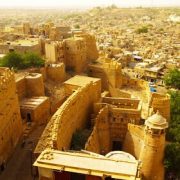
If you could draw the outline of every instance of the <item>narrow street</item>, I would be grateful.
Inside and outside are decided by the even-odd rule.
[[[30,132],[27,138],[26,138],[24,146],[22,146],[22,140],[19,142],[17,146],[13,155],[7,164],[5,169],[0,175],[0,180],[33,180],[32,171],[32,166],[33,160],[32,158],[34,149],[37,143],[39,138],[43,131],[45,127],[45,125],[44,125],[37,127],[33,127],[33,130],[31,131]]]

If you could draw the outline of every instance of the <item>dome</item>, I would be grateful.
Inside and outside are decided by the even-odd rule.
[[[145,125],[151,127],[149,128],[158,129],[164,129],[168,127],[168,124],[166,120],[159,112],[158,110],[157,113],[148,118],[145,122]]]
[[[128,153],[121,151],[113,151],[111,152],[105,155],[107,156],[104,157],[110,158],[114,160],[121,161],[131,161],[135,160],[135,157]]]

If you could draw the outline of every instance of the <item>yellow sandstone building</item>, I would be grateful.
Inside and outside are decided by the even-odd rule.
[[[142,104],[141,100],[135,98],[119,97],[114,97],[101,93],[101,80],[98,78],[94,78],[83,76],[75,76],[64,83],[65,91],[68,97],[66,100],[53,116],[46,127],[38,144],[35,150],[35,156],[41,154],[34,164],[39,170],[39,176],[41,180],[72,179],[74,178],[91,180],[96,179],[134,179],[157,180],[163,180],[164,176],[163,157],[165,145],[165,131],[168,126],[167,120],[160,114],[157,108],[154,114],[147,118],[145,122],[141,122],[142,110]],[[81,132],[80,136],[84,136],[84,132],[88,132],[84,142],[77,149],[72,145],[77,132]],[[120,168],[117,172],[115,167]],[[104,164],[107,164],[108,170]]]

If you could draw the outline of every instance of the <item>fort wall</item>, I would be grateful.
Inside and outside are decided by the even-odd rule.
[[[135,125],[131,124],[128,124],[128,132],[127,132],[123,146],[123,149],[124,151],[129,153],[136,157],[136,159],[139,159],[140,154],[142,149],[142,147],[144,143],[143,138],[144,140],[144,129],[140,126]]]
[[[106,103],[118,106],[120,108],[136,109],[137,109],[140,102],[138,99],[123,98],[109,97],[104,97],[103,99],[102,97],[102,102],[105,103]]]
[[[16,92],[16,86],[13,72],[7,68],[0,68],[0,119],[1,124],[0,129],[0,163],[1,165],[2,161],[7,161],[8,157],[9,158],[13,151],[22,133],[22,123],[21,119],[19,106],[18,99]]]
[[[164,178],[164,172],[163,159],[164,155],[165,139],[165,134],[158,135],[154,135],[146,131],[144,137],[143,141],[144,141],[140,155],[139,160],[141,160],[142,164],[142,172],[145,180],[152,180],[156,179],[159,180],[163,180]]]
[[[87,120],[90,118],[90,113],[92,112],[93,104],[93,103],[97,101],[97,97],[92,97],[94,93],[94,87],[96,87],[97,86],[92,84],[94,83],[91,83],[83,87],[80,88],[71,95],[56,112],[53,116],[52,119],[54,119],[54,123],[53,132],[54,132],[53,137],[53,148],[61,150],[62,148],[67,149],[71,148],[70,147],[71,139],[74,132],[78,129],[80,129],[85,128],[88,122]]]
[[[161,115],[169,121],[170,119],[170,96],[168,95],[164,95],[156,93],[152,93],[150,101],[150,108],[151,106],[154,112],[157,112],[157,110],[159,111]]]
[[[95,120],[95,124],[92,132],[87,142],[86,143],[85,148],[86,150],[91,151],[96,153],[107,154],[109,152],[110,152],[111,147],[110,138],[110,131],[108,117],[108,112],[109,114],[108,108],[106,105],[105,107],[101,109],[97,115]],[[98,152],[96,149],[97,146]]]
[[[93,129],[93,130],[89,138],[88,139],[88,140],[85,145],[85,150],[100,154],[101,153],[101,149],[99,140],[99,136],[97,127],[95,126]]]

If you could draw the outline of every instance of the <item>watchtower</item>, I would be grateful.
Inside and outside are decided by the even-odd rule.
[[[159,114],[158,110],[157,113],[148,118],[145,122],[145,129],[144,142],[140,155],[140,159],[142,163],[142,173],[144,177],[145,180],[163,180],[164,178],[164,173],[163,160],[165,144],[165,130],[168,126],[168,124],[165,118]]]

